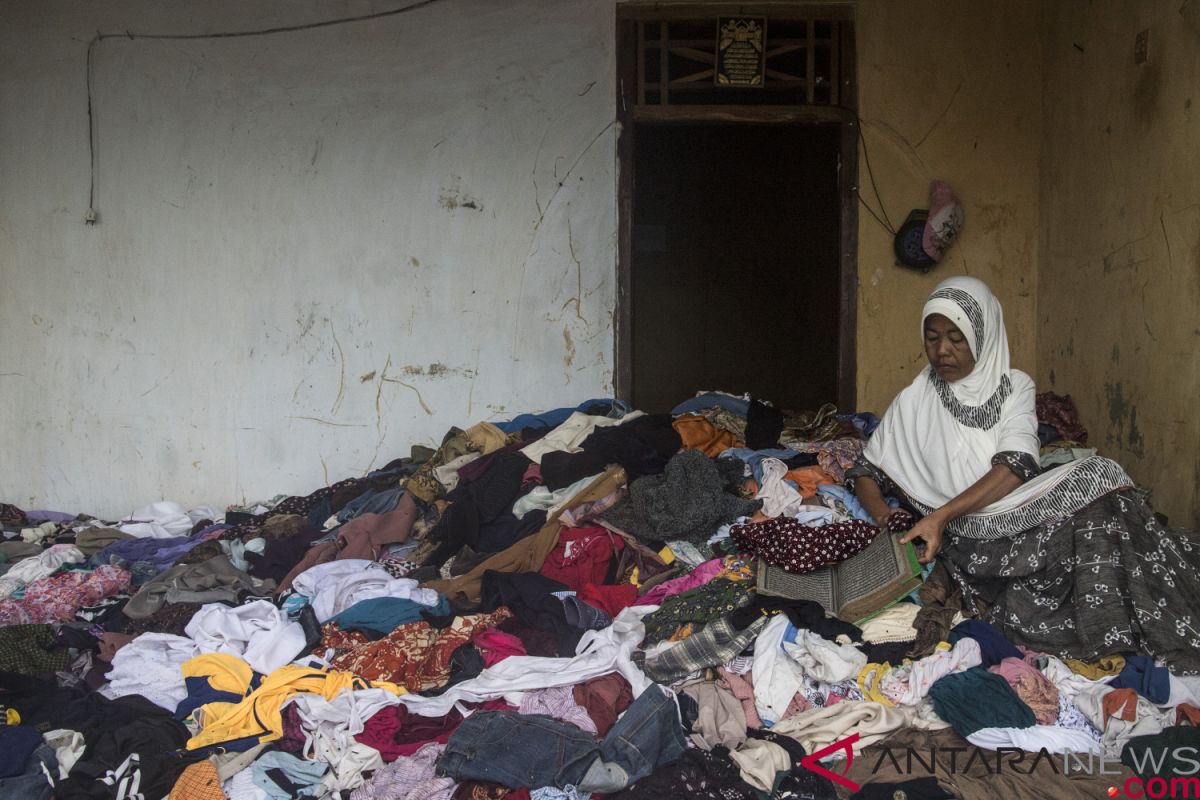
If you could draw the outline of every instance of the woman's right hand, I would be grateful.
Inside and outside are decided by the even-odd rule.
[[[946,524],[945,519],[939,512],[935,512],[918,521],[908,532],[898,540],[902,545],[919,538],[925,545],[918,555],[918,561],[921,565],[932,563],[941,548]]]

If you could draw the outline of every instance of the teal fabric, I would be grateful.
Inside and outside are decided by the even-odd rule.
[[[949,723],[956,732],[964,738],[983,728],[1028,728],[1035,724],[1035,714],[1020,698],[1004,678],[979,666],[965,671],[944,676],[934,683],[929,692],[937,715]]]
[[[439,594],[438,603],[432,607],[406,599],[390,597],[374,598],[361,601],[333,617],[331,621],[336,623],[341,630],[353,630],[378,634],[382,636],[391,632],[400,625],[422,620],[421,612],[425,611],[435,616],[447,616],[450,612],[449,604],[445,597]]]

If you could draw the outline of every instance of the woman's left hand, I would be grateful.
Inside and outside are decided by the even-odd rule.
[[[918,551],[918,561],[922,564],[928,564],[932,562],[941,548],[945,525],[940,516],[935,513],[923,518],[918,522],[899,540],[902,544],[910,542],[916,539],[921,539],[925,544],[923,551]]]

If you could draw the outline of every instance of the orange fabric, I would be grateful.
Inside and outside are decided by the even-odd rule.
[[[1103,697],[1102,704],[1105,727],[1108,720],[1112,717],[1127,721],[1135,721],[1138,696],[1135,690],[1128,688],[1114,690]]]
[[[676,418],[672,423],[673,427],[679,434],[683,443],[683,449],[696,449],[711,457],[716,457],[726,449],[743,445],[731,432],[719,429],[706,419],[699,416],[688,415]]]
[[[824,470],[818,466],[805,466],[796,468],[785,473],[784,478],[793,481],[798,485],[798,490],[802,496],[809,497],[817,493],[817,487],[824,484],[833,484],[837,482]]]
[[[1195,727],[1200,727],[1200,709],[1193,705],[1186,703],[1181,703],[1177,708],[1176,725],[1182,725],[1186,724]]]
[[[212,762],[206,759],[189,765],[180,775],[169,794],[169,800],[227,800],[217,772]]]

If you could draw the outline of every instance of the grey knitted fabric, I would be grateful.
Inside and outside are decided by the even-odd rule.
[[[752,514],[761,507],[761,501],[744,499],[730,491],[742,480],[744,464],[738,459],[713,460],[698,450],[687,450],[672,457],[662,474],[645,476],[636,480],[630,485],[628,497],[603,515],[604,520],[639,539],[659,541],[678,539],[702,545],[722,525],[739,517]]]

